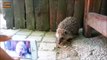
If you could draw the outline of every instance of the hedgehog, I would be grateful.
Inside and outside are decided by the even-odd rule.
[[[79,26],[79,20],[77,18],[73,17],[67,17],[62,21],[60,22],[56,30],[56,37],[57,39],[56,40],[57,46],[64,45],[67,41],[71,41],[73,39],[78,35],[79,28],[80,24]]]

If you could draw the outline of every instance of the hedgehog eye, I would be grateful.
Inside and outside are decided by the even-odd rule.
[[[66,30],[64,33],[67,34]]]
[[[70,42],[72,39],[73,38],[70,38],[66,41]]]
[[[65,38],[61,37],[60,40],[63,40]]]

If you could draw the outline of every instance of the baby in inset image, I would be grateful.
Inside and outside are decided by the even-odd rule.
[[[16,46],[16,53],[23,58],[30,58],[31,57],[29,53],[27,52],[27,48],[24,42],[18,42]]]

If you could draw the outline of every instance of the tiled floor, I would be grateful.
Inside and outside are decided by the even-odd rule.
[[[70,44],[70,46],[65,47],[67,48],[62,48],[58,50],[59,49],[54,48],[56,47],[56,42],[55,44],[56,39],[55,36],[55,32],[51,32],[39,31],[34,31],[23,29],[19,29],[15,30],[0,30],[0,34],[1,33],[12,36],[12,39],[27,39],[31,40],[29,39],[33,40],[32,39],[37,41],[38,49],[38,60],[107,60],[107,38],[106,38],[102,36],[98,36],[90,38],[87,38],[82,35],[82,32],[80,32],[78,37],[73,40],[72,39],[72,44]]]
[[[0,30],[0,33],[7,35],[12,36],[12,39],[18,39],[16,40],[21,39],[26,39],[31,40],[29,39],[33,40],[32,39],[37,41],[38,49],[38,60],[56,60],[56,54],[55,49],[56,45],[55,42],[56,38],[55,37],[55,33],[53,32],[37,31],[33,31],[25,29],[21,29],[15,30],[7,29],[9,30]]]

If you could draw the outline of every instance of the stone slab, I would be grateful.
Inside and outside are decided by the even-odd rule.
[[[56,52],[54,51],[38,51],[38,60],[56,60]]]
[[[2,34],[6,35],[11,36],[15,35],[19,30],[20,32],[20,29],[15,30],[9,29],[0,29],[0,34]]]
[[[55,43],[56,42],[56,38],[54,37],[44,37],[42,41],[42,42],[51,43]]]
[[[56,40],[55,33],[56,32],[47,32],[44,37],[43,40],[43,42],[48,42],[52,43],[53,42],[54,44]]]
[[[11,38],[16,40],[20,39],[18,40],[25,39],[26,39],[27,36],[23,35],[15,35]]]
[[[42,31],[33,31],[31,35],[32,36],[44,36],[46,32]]]
[[[56,46],[56,44],[54,43],[40,43],[40,45],[39,50],[42,51],[54,51]]]
[[[26,39],[30,39],[28,40],[32,39],[38,41],[36,42],[40,42],[42,40],[42,36],[30,36]]]
[[[26,35],[27,36],[31,34],[32,32],[32,30],[25,29],[21,29],[20,31],[15,34],[18,35]]]
[[[47,32],[45,35],[45,37],[55,37],[55,32]]]

